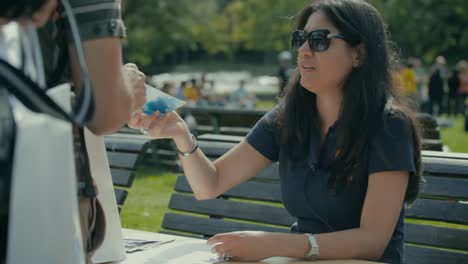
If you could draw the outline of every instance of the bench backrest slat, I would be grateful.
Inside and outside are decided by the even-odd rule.
[[[247,199],[261,201],[278,202],[282,202],[281,197],[280,188],[279,184],[249,181],[240,184],[223,194],[223,197],[229,197]],[[185,177],[183,176],[179,176],[176,181],[175,190],[181,192],[192,192],[192,191]]]
[[[407,210],[407,217],[419,219],[424,220],[429,220],[440,221],[459,224],[468,224],[468,204],[462,203],[455,201],[434,200],[430,199],[424,199],[418,198],[410,209]]]
[[[457,252],[449,251],[433,248],[422,247],[414,245],[407,244],[405,247],[405,255],[406,263],[417,264],[440,264],[457,263],[459,264],[468,263],[468,254],[461,253]]]
[[[406,223],[405,230],[405,241],[410,243],[414,243],[423,245],[436,246],[449,249],[468,250],[468,230],[431,226],[411,223]]]
[[[104,137],[104,139],[113,183],[117,203],[119,206],[119,213],[128,195],[127,189],[132,186],[135,176],[135,172],[136,166],[146,150],[149,138],[143,135],[133,134],[115,134]]]
[[[295,218],[289,215],[289,214],[283,207],[234,201],[226,199],[214,199],[201,201],[197,201],[192,195],[174,194],[169,203],[169,208],[171,209],[210,215],[236,219],[240,220],[253,221],[266,224],[279,225],[288,228],[294,223]]]
[[[290,229],[261,225],[259,225],[252,223],[239,222],[212,218],[199,217],[190,215],[176,214],[167,212],[163,220],[162,226],[166,229],[199,234],[206,236],[212,236],[219,233],[237,231],[254,230],[272,232],[282,232],[287,233]]]
[[[126,190],[120,189],[114,189],[115,194],[118,206],[119,205],[123,205],[127,197],[128,193]]]
[[[423,154],[423,166],[425,173],[439,174],[450,175],[458,175],[468,178],[467,170],[468,166],[467,164],[467,160],[446,158],[428,157],[424,156],[424,151]]]
[[[422,187],[421,195],[428,196],[435,196],[456,199],[464,199],[468,197],[468,178],[456,178],[429,176],[424,176],[425,182]]]
[[[138,154],[125,153],[113,152],[108,152],[109,165],[113,168],[133,169],[138,158]]]
[[[114,185],[122,187],[131,187],[134,179],[134,173],[131,171],[127,170],[115,169],[111,169],[111,173],[113,182]]]

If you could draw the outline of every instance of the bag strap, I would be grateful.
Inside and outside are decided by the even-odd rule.
[[[46,114],[59,119],[79,125],[83,125],[90,121],[92,115],[90,114],[85,120],[79,120],[65,111],[50,98],[43,89],[42,89],[20,70],[12,66],[1,58],[0,60],[0,82],[3,82],[5,88],[27,107],[34,112]]]

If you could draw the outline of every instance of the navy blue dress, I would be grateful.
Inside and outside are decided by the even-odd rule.
[[[280,130],[273,124],[278,111],[276,107],[261,119],[247,136],[246,141],[265,157],[274,162],[279,161],[280,179],[283,203],[291,215],[297,218],[297,222],[291,227],[291,232],[317,234],[357,228],[360,226],[360,219],[367,188],[369,174],[385,171],[415,171],[412,133],[408,123],[391,112],[385,113],[383,125],[377,129],[370,141],[366,157],[361,162],[365,165],[359,174],[353,180],[351,184],[339,193],[328,187],[328,178],[330,174],[327,168],[336,152],[335,141],[336,123],[328,130],[320,155],[318,151],[320,138],[320,131],[315,122],[311,122],[310,146],[307,157],[301,160],[291,161],[284,147],[278,142]],[[387,263],[404,263],[404,224],[405,210],[403,206],[398,221],[391,239],[382,257],[379,261]]]

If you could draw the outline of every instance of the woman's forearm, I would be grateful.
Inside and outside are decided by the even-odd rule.
[[[215,198],[217,186],[217,172],[216,168],[210,160],[204,155],[199,148],[195,152],[186,157],[179,154],[179,158],[182,163],[184,174],[189,182],[196,199],[201,200],[210,199]],[[190,134],[186,134],[174,139],[178,149],[183,152],[187,152],[193,147],[194,143]]]
[[[355,259],[378,260],[382,255],[388,242],[388,240],[382,238],[373,231],[362,228],[353,229],[329,233],[319,234],[315,236],[319,247],[321,259],[348,259],[352,258]]]
[[[364,229],[358,228],[348,230],[314,235],[318,243],[320,254],[320,259],[355,259],[378,260],[381,256],[386,246],[382,239],[378,238],[375,233]],[[302,259],[310,249],[309,241],[306,235],[302,234],[293,234],[271,233],[269,236],[269,246],[274,256],[281,256]]]

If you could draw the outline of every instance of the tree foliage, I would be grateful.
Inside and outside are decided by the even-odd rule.
[[[294,17],[307,1],[300,0],[134,0],[123,0],[124,19],[127,26],[126,54],[129,59],[143,65],[152,65],[162,62],[177,63],[183,55],[189,52],[196,52],[208,55],[223,55],[231,58],[243,52],[266,53],[277,52],[289,48],[290,33],[294,25]],[[403,56],[421,57],[429,64],[437,54],[445,55],[452,63],[463,58],[468,59],[468,0],[368,0],[380,11],[386,22],[393,39],[400,48]],[[174,59],[168,62],[169,57]]]

